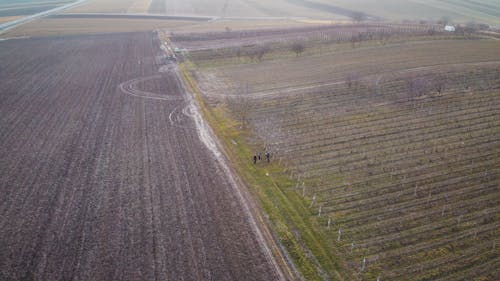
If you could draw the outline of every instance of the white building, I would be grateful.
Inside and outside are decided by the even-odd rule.
[[[455,27],[452,25],[446,25],[444,29],[445,29],[445,31],[451,32],[455,32]]]

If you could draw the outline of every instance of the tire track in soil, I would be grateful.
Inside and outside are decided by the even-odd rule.
[[[175,72],[157,73],[154,57],[160,50],[153,33],[133,33],[129,34],[79,36],[5,41],[0,56],[7,68],[0,68],[0,81],[5,87],[0,95],[0,119],[0,249],[0,280],[19,280],[23,278],[43,280],[280,280],[279,274],[265,251],[259,246],[262,242],[254,231],[237,195],[222,170],[199,138],[191,112]]]

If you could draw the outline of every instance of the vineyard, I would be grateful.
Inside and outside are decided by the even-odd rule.
[[[500,51],[496,42],[485,40],[475,41],[465,40],[443,41],[424,40],[408,44],[403,43],[321,53],[309,49],[309,56],[269,57],[258,63],[220,57],[219,61],[209,58],[206,50],[190,53],[197,67],[197,78],[208,100],[215,108],[222,102],[226,103],[231,116],[251,131],[248,141],[254,148],[270,150],[292,184],[282,184],[283,191],[293,190],[300,196],[312,226],[324,234],[329,253],[344,261],[346,279],[355,276],[364,280],[434,280],[494,280],[499,274],[500,252],[496,246],[500,232],[499,206],[500,160]]]

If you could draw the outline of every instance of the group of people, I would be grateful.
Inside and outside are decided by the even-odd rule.
[[[253,163],[255,164],[258,162],[256,161],[261,161],[262,159],[262,154],[259,152],[258,154],[254,154],[253,159]],[[266,159],[269,164],[270,161],[270,154],[271,153],[267,152],[265,154]]]

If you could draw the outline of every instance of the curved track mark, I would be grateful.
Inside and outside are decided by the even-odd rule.
[[[163,76],[158,74],[156,75],[133,79],[120,84],[118,87],[123,93],[136,97],[148,99],[159,100],[164,100],[168,101],[175,100],[183,100],[184,98],[183,96],[163,95],[158,94],[140,90],[137,88],[137,84],[146,81],[155,79],[159,79]]]
[[[195,127],[187,125],[183,125],[193,118],[191,114],[187,112],[189,106],[184,103],[182,103],[182,104],[175,107],[169,114],[169,121],[171,126],[181,128],[195,130]]]

